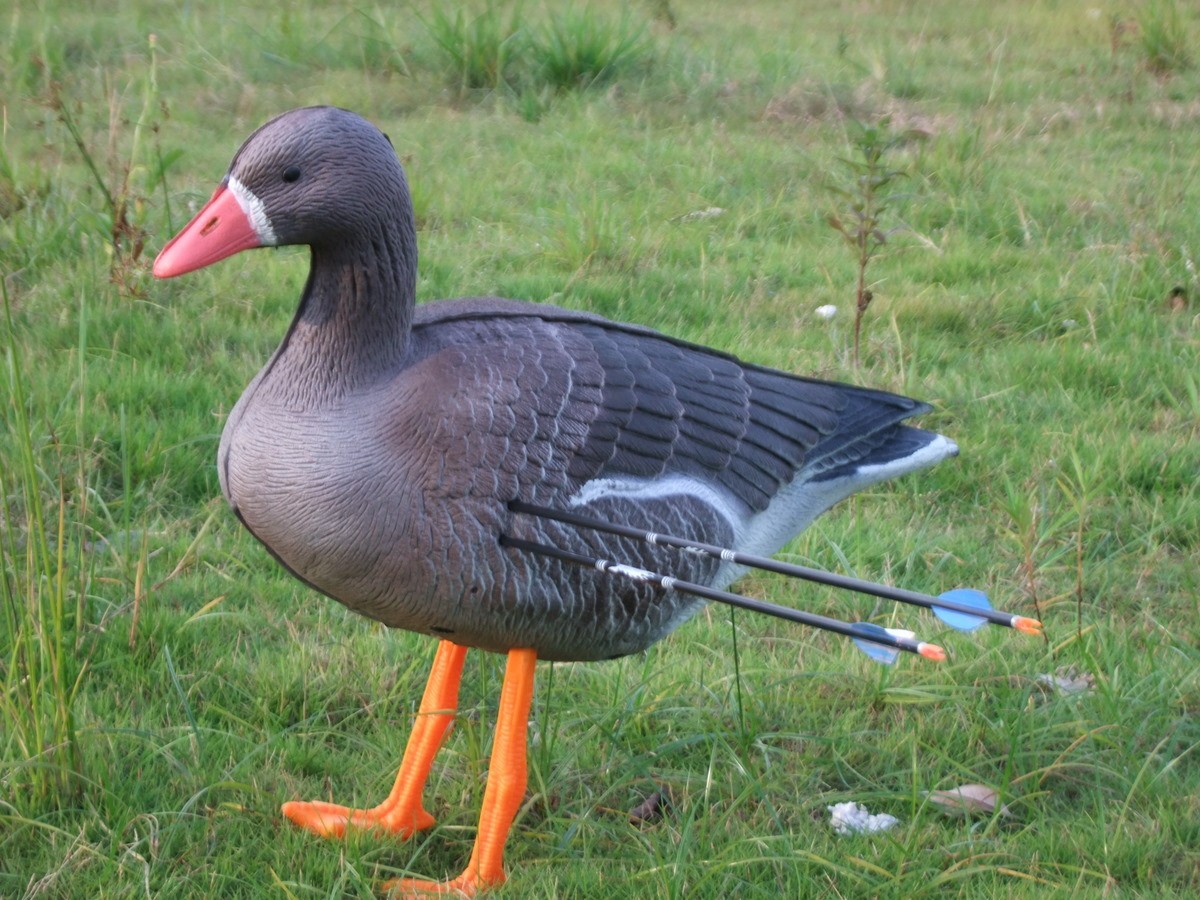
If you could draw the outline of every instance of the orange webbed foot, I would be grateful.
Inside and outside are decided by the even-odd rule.
[[[477,835],[470,861],[461,876],[444,882],[404,879],[389,880],[382,887],[391,896],[416,897],[433,895],[469,897],[504,883],[503,851],[508,832],[521,805],[527,783],[526,758],[527,727],[533,692],[537,652],[526,647],[510,650],[499,706],[487,785],[484,792]],[[293,822],[322,836],[343,837],[348,827],[383,830],[406,838],[434,824],[434,818],[423,808],[420,797],[434,757],[450,727],[466,649],[443,640],[438,651],[419,715],[391,793],[383,803],[371,809],[358,810],[323,801],[289,802],[281,810]]]
[[[471,897],[484,890],[504,884],[503,851],[508,832],[522,802],[527,782],[526,763],[527,726],[533,692],[536,651],[529,649],[510,650],[501,696],[487,784],[484,794],[476,840],[470,860],[460,877],[444,882],[402,879],[389,881],[383,886],[390,896],[417,897],[433,895]]]
[[[419,806],[415,809],[400,809],[399,805],[369,809],[354,809],[325,801],[294,801],[283,804],[282,811],[293,823],[323,837],[343,838],[348,827],[386,832],[407,840],[418,832],[432,827],[435,823],[434,817]]]
[[[467,872],[456,878],[445,882],[430,881],[415,879],[394,879],[386,882],[381,886],[389,898],[415,898],[435,896],[474,897],[477,893],[504,884],[504,876],[488,881],[484,881]]]
[[[296,824],[323,837],[343,837],[348,827],[386,832],[405,839],[436,824],[434,818],[423,808],[421,796],[435,756],[451,726],[456,705],[463,664],[467,649],[443,640],[439,645],[417,718],[392,790],[384,801],[373,808],[356,809],[324,801],[295,801],[284,804],[281,811]]]

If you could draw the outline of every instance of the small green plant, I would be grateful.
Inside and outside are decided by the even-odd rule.
[[[536,123],[552,108],[555,94],[553,90],[543,85],[524,88],[515,93],[511,99],[511,106],[523,120],[532,123]]]
[[[4,219],[18,212],[24,205],[24,199],[17,187],[17,180],[13,172],[12,166],[2,145],[0,145],[0,219]]]
[[[608,80],[647,57],[649,45],[644,25],[633,21],[627,13],[616,19],[603,16],[587,6],[574,9],[569,8],[555,16],[538,31],[532,43],[531,52],[540,67],[539,80],[558,90],[583,89]]]
[[[132,128],[128,154],[123,161],[112,160],[109,168],[117,172],[116,182],[111,188],[95,153],[91,149],[77,117],[77,104],[66,96],[59,81],[51,83],[49,105],[65,128],[72,144],[79,153],[104,201],[110,245],[110,279],[127,295],[138,295],[137,275],[148,235],[142,224],[148,195],[161,185],[168,215],[170,211],[166,174],[171,165],[183,156],[182,150],[176,149],[165,154],[157,142],[157,126],[152,124],[152,118],[159,109],[157,77],[157,39],[152,33],[148,41],[148,65],[143,88],[142,108]],[[150,159],[144,147],[146,130],[155,135],[154,158]],[[110,121],[109,147],[116,147],[120,119]],[[119,102],[114,92],[109,105],[115,109]]]
[[[552,232],[545,239],[548,254],[577,275],[596,266],[611,267],[616,270],[628,269],[637,257],[638,245],[628,223],[614,209],[611,199],[599,193],[593,193],[589,196],[575,198],[561,217],[557,217]]]
[[[831,180],[826,186],[838,200],[838,207],[827,215],[828,224],[840,233],[854,255],[857,271],[853,350],[855,368],[860,364],[860,342],[862,319],[874,298],[867,280],[867,270],[872,260],[879,255],[891,236],[904,226],[886,227],[900,194],[895,191],[896,183],[908,174],[902,169],[891,168],[890,153],[905,140],[905,135],[891,131],[886,118],[874,125],[852,124],[851,149],[853,156],[838,158],[845,171],[845,179],[839,183]]]
[[[69,507],[61,448],[53,438],[48,448],[37,447],[28,413],[20,343],[14,331],[7,291],[1,285],[5,329],[2,422],[10,439],[0,485],[0,605],[0,718],[5,722],[0,750],[5,760],[11,760],[13,745],[22,764],[0,771],[0,783],[5,797],[21,797],[32,810],[62,806],[82,786],[83,762],[76,738],[75,703],[85,669],[76,652],[87,592],[83,567],[71,549],[79,546],[72,538],[73,522],[86,511]],[[45,456],[54,457],[59,472],[46,472]],[[81,490],[79,504],[86,504],[86,492]]]
[[[506,17],[494,2],[490,2],[477,15],[458,10],[452,14],[439,8],[423,23],[433,41],[447,79],[461,97],[473,91],[497,92],[510,100],[512,108],[527,121],[537,121],[550,109],[556,93],[585,89],[607,81],[649,57],[650,44],[643,24],[637,23],[627,13],[618,18],[602,16],[589,7],[550,14],[549,19],[539,26],[526,21],[518,5]]]
[[[1137,10],[1137,20],[1141,43],[1148,67],[1156,74],[1164,75],[1185,70],[1192,65],[1189,35],[1176,0],[1148,0]]]
[[[1075,451],[1070,454],[1068,466],[1063,466],[1057,478],[1058,489],[1074,514],[1072,542],[1074,546],[1074,564],[1076,612],[1076,635],[1082,638],[1084,623],[1083,611],[1087,597],[1085,567],[1089,521],[1096,505],[1099,493],[1098,486],[1101,482],[1101,471],[1097,464],[1086,465]]]
[[[519,8],[515,8],[506,21],[495,3],[489,2],[481,12],[473,16],[460,9],[451,14],[440,7],[435,8],[431,18],[423,23],[437,46],[450,83],[462,94],[475,90],[498,90],[510,86],[514,77],[513,64],[524,31]]]

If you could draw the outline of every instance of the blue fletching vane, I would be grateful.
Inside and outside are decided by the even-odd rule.
[[[852,637],[856,647],[873,660],[885,665],[892,665],[897,659],[900,652],[897,648],[872,641],[867,638]],[[853,627],[855,631],[869,635],[889,636],[888,630],[874,624],[858,622]]]
[[[970,632],[985,624],[985,618],[954,610],[944,608],[934,605],[932,609],[936,616],[949,626],[959,631]],[[972,589],[961,588],[942,593],[939,598],[958,604],[984,610],[992,610],[991,604],[983,592]]]

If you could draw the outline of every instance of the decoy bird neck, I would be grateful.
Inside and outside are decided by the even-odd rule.
[[[410,209],[400,209],[395,219],[378,221],[369,231],[312,245],[310,273],[296,316],[275,360],[274,369],[286,368],[287,376],[271,380],[297,395],[292,399],[308,404],[366,389],[402,366],[411,330],[415,304],[417,249]]]

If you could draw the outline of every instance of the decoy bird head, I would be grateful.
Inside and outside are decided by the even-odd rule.
[[[180,275],[253,247],[305,244],[318,248],[369,244],[373,236],[398,226],[402,233],[412,233],[412,205],[404,172],[389,139],[379,129],[354,113],[332,106],[298,108],[271,119],[250,135],[237,152],[220,187],[193,222],[162,250],[153,270],[160,278]]]

